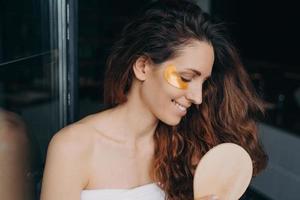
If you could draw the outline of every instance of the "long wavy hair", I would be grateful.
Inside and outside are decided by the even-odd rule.
[[[155,64],[160,64],[177,56],[181,48],[194,40],[207,42],[213,46],[215,58],[211,77],[204,83],[202,104],[198,106],[193,105],[187,114],[178,125],[171,127],[159,121],[154,135],[155,147],[154,161],[151,172],[153,178],[166,193],[166,199],[179,200],[193,200],[193,176],[197,163],[206,152],[217,144],[228,142],[236,143],[244,148],[250,155],[253,162],[254,176],[266,166],[267,157],[258,141],[257,130],[257,122],[264,111],[264,104],[256,94],[251,81],[242,64],[237,51],[228,37],[224,24],[215,22],[195,4],[184,0],[166,0],[152,3],[139,16],[125,26],[119,39],[113,47],[107,62],[107,69],[104,87],[104,101],[110,108],[127,101],[127,95],[132,83],[134,74],[132,66],[138,57],[146,56]]]

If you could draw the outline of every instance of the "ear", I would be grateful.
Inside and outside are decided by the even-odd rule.
[[[133,69],[135,76],[138,80],[142,81],[146,80],[146,78],[149,73],[150,67],[149,63],[150,63],[148,58],[145,56],[140,56],[133,65]]]

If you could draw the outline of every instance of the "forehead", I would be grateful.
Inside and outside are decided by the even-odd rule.
[[[176,67],[178,71],[184,71],[188,69],[193,69],[201,72],[202,74],[209,75],[211,74],[212,68],[214,61],[214,53],[213,48],[208,42],[202,41],[194,41],[185,46],[179,51],[179,55],[175,58],[167,61],[166,64],[174,64]]]

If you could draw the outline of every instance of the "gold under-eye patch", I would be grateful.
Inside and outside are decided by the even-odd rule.
[[[188,83],[184,82],[181,78],[179,74],[177,73],[176,68],[174,65],[168,65],[165,70],[164,73],[164,77],[167,82],[173,86],[180,89],[187,89],[188,87]]]

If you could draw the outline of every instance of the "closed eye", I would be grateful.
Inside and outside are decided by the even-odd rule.
[[[180,76],[182,77],[180,77],[182,81],[187,82],[191,82],[193,80],[191,78],[187,78]]]

